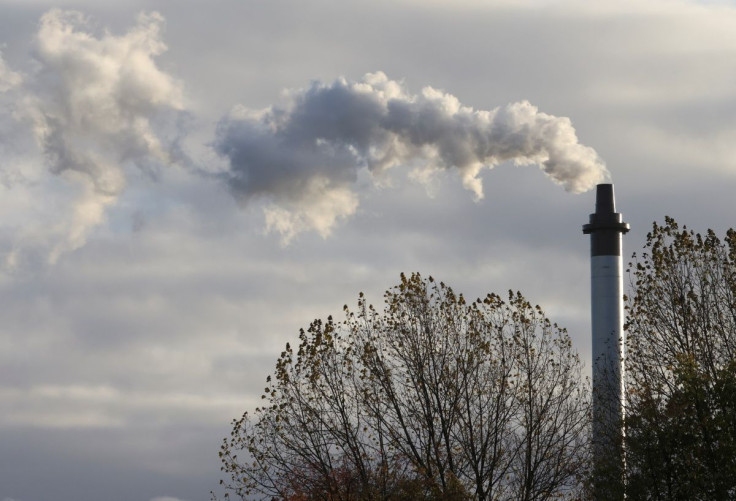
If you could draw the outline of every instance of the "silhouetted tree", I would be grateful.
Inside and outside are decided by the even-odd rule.
[[[626,430],[627,496],[629,500],[736,500],[736,232],[729,229],[723,242],[710,230],[703,236],[685,228],[681,230],[673,219],[667,217],[664,225],[655,224],[648,235],[644,253],[630,264],[632,294],[627,303],[627,426]]]
[[[444,284],[413,274],[385,294],[386,307],[381,313],[368,305],[361,293],[356,312],[345,307],[345,321],[316,320],[301,334],[297,350],[288,345],[277,361],[275,373],[267,379],[262,406],[234,421],[231,436],[222,443],[221,455],[228,494],[241,498],[339,501],[366,500],[520,500],[579,499],[589,457],[588,440],[590,414],[588,384],[581,376],[581,366],[567,333],[546,319],[541,309],[530,305],[520,294],[509,293],[508,302],[493,294],[470,303]]]

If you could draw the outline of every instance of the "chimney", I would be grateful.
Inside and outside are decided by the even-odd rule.
[[[591,214],[589,224],[583,225],[583,233],[591,235],[591,308],[592,330],[593,422],[592,436],[594,479],[594,500],[624,500],[624,486],[623,482],[624,466],[623,441],[624,395],[623,368],[624,332],[622,235],[629,231],[630,226],[622,221],[622,214],[616,213],[613,184],[598,184],[597,188],[595,213]]]

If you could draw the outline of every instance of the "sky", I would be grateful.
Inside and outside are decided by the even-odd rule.
[[[127,0],[91,1],[0,0],[0,445],[0,501],[191,501],[207,499],[221,477],[217,453],[232,419],[253,408],[285,342],[296,342],[299,328],[355,304],[361,290],[377,307],[403,271],[431,275],[470,297],[517,289],[568,330],[583,360],[589,361],[589,242],[580,229],[594,209],[594,185],[614,181],[618,208],[632,228],[624,241],[624,258],[641,249],[651,225],[668,215],[699,232],[711,227],[722,236],[733,225],[736,151],[736,5],[730,2],[634,1],[314,0]]]

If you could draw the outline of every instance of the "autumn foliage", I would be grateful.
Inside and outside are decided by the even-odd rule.
[[[296,350],[287,344],[265,386],[262,406],[234,422],[231,437],[223,442],[221,453],[228,495],[246,499],[279,499],[295,501],[432,500],[523,500],[580,499],[588,458],[589,395],[587,381],[581,376],[581,365],[566,332],[555,325],[518,293],[509,293],[507,301],[494,293],[471,303],[442,283],[415,274],[401,277],[401,283],[386,293],[384,311],[377,311],[360,296],[356,311],[346,307],[344,320],[316,320],[300,334]]]
[[[669,217],[663,225],[655,224],[648,235],[644,253],[634,257],[630,270],[632,296],[628,299],[627,348],[628,387],[626,445],[627,457],[627,495],[630,500],[736,500],[736,231],[730,229],[722,242],[711,229],[704,236],[682,227]]]

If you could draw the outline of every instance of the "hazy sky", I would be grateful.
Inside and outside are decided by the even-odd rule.
[[[589,359],[589,242],[580,229],[594,208],[592,185],[612,176],[619,209],[633,228],[624,241],[626,257],[640,248],[652,222],[668,215],[698,230],[736,227],[736,5],[727,2],[647,1],[642,2],[417,0],[365,1],[217,0],[78,1],[0,0],[0,481],[0,501],[191,501],[207,499],[220,478],[217,451],[232,419],[253,408],[280,351],[311,319],[339,313],[363,291],[376,306],[403,271],[430,274],[472,297],[515,288],[569,329],[582,358]]]

